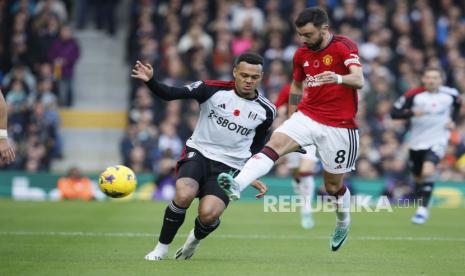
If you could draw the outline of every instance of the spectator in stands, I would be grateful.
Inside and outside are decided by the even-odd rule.
[[[271,100],[285,81],[283,76],[291,77],[292,57],[299,44],[292,23],[298,13],[308,5],[322,4],[327,9],[332,21],[336,23],[335,32],[343,33],[362,45],[361,56],[367,77],[366,88],[360,93],[359,104],[360,137],[370,137],[367,150],[361,149],[367,160],[360,165],[364,168],[376,168],[378,176],[392,175],[393,164],[406,164],[403,156],[391,156],[396,147],[402,147],[402,125],[393,123],[386,111],[390,109],[393,99],[400,96],[398,91],[405,91],[418,85],[422,68],[433,62],[447,68],[448,84],[465,90],[465,59],[463,30],[465,26],[464,16],[465,10],[452,0],[434,4],[430,1],[414,1],[410,4],[399,0],[393,8],[379,0],[368,0],[366,5],[354,0],[334,1],[315,1],[295,0],[290,3],[275,0],[263,1],[244,0],[235,2],[217,0],[205,17],[205,8],[194,7],[200,3],[181,5],[180,1],[164,3],[144,1],[133,4],[132,14],[134,25],[129,36],[132,44],[136,45],[128,55],[137,58],[145,55],[142,51],[144,44],[150,44],[149,39],[139,39],[141,33],[160,42],[158,53],[159,75],[172,86],[181,86],[197,78],[199,74],[227,80],[231,80],[229,63],[233,57],[248,49],[252,49],[266,56],[268,61],[265,65],[265,91]],[[175,46],[182,36],[186,36],[194,21],[213,38],[212,52],[194,51],[186,57]],[[157,118],[165,118],[167,111],[164,101],[158,101],[159,107],[154,108]],[[189,137],[189,129],[182,119],[178,132],[183,139]],[[174,116],[195,121],[195,117],[188,108],[183,108],[181,114]],[[454,163],[457,158],[449,158],[448,167],[457,171]],[[153,124],[157,127],[164,120],[154,120]],[[194,19],[199,13],[203,15],[202,20]],[[388,138],[384,137],[385,132],[389,132]],[[131,91],[138,89],[136,84]],[[147,29],[151,32],[140,32]]]
[[[82,176],[80,170],[76,167],[71,167],[66,176],[59,178],[57,185],[62,200],[78,200],[89,201],[94,199],[94,193],[92,183],[90,179],[86,176]]]
[[[48,52],[48,57],[50,61],[54,65],[55,77],[59,82],[59,97],[60,103],[66,106],[72,106],[73,102],[73,90],[74,66],[79,57],[80,53],[79,46],[72,34],[71,28],[68,26],[62,26],[60,30],[60,36],[52,45]]]
[[[153,199],[158,200],[170,201],[174,198],[176,187],[175,183],[176,179],[175,171],[176,163],[173,159],[169,158],[162,158],[159,163],[160,163],[159,168],[158,175],[155,181],[156,190],[153,195]]]

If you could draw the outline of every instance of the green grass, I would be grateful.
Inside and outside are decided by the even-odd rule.
[[[348,242],[339,252],[334,253],[329,250],[329,237],[334,225],[334,213],[315,213],[317,226],[311,230],[300,229],[298,213],[264,213],[262,203],[233,203],[223,215],[222,226],[202,243],[198,251],[190,261],[176,261],[148,262],[142,258],[154,247],[166,204],[151,202],[18,202],[0,199],[0,275],[290,275],[378,275],[382,274],[397,275],[463,275],[465,270],[465,209],[433,209],[431,220],[423,226],[411,225],[410,218],[414,209],[396,209],[391,213],[354,213],[351,231]],[[188,232],[192,229],[197,207],[192,206],[184,223],[170,249],[170,258],[183,242]]]

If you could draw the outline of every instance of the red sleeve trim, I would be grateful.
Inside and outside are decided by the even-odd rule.
[[[205,80],[204,83],[208,86],[226,87],[231,88],[235,87],[235,81],[230,81],[212,80]]]
[[[413,89],[409,90],[406,92],[404,94],[405,97],[412,97],[417,94],[424,92],[425,92],[425,87],[420,87]]]

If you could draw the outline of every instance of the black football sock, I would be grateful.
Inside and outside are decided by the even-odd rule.
[[[187,208],[178,207],[173,200],[166,208],[162,227],[159,238],[159,242],[165,244],[170,244],[174,238],[178,230],[183,223],[185,218]]]
[[[415,184],[413,194],[413,199],[415,204],[418,203],[421,198],[421,193],[422,187],[421,183],[417,182],[415,182]]]
[[[199,217],[197,217],[195,221],[194,235],[197,240],[201,240],[208,236],[211,233],[220,226],[220,219],[217,219],[213,225],[207,226],[203,225],[200,221]]]
[[[431,197],[434,185],[434,183],[432,182],[426,182],[422,184],[420,188],[420,196],[419,200],[421,200],[420,205],[427,208],[429,204]]]

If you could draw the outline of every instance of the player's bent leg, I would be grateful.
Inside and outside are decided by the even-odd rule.
[[[222,173],[219,175],[217,180],[219,185],[225,193],[229,196],[230,200],[238,200],[240,197],[240,192],[246,188],[251,182],[267,174],[274,165],[275,161],[281,156],[288,153],[296,150],[300,148],[299,144],[283,133],[278,132],[274,132],[270,140],[264,148],[258,153],[252,156],[246,163],[239,174],[234,178],[226,173]]]
[[[205,195],[200,201],[198,210],[199,214],[195,221],[195,227],[190,233],[182,247],[178,249],[175,255],[175,259],[180,260],[184,259],[185,260],[190,259],[198,248],[200,241],[205,238],[211,233],[219,227],[220,221],[219,217],[220,217],[227,205],[221,199],[216,196],[212,195]]]
[[[145,256],[145,260],[155,261],[164,259],[168,253],[169,245],[174,238],[178,230],[184,222],[186,211],[195,197],[197,193],[199,185],[193,178],[179,178],[176,183],[176,194],[174,199],[167,207],[165,211],[162,228],[159,237],[159,241],[154,249]]]
[[[423,164],[420,180],[417,183],[417,193],[418,197],[417,198],[417,202],[420,206],[417,209],[416,214],[411,218],[412,223],[421,225],[425,223],[429,218],[429,205],[431,197],[434,187],[434,183],[436,179],[436,166],[433,162],[429,161],[425,161]]]
[[[331,238],[330,242],[331,250],[336,251],[340,249],[347,239],[351,221],[350,218],[350,192],[348,188],[343,184],[343,180],[344,174],[334,174],[324,171],[323,175],[324,177],[325,188],[329,194],[336,197],[336,226]]]

